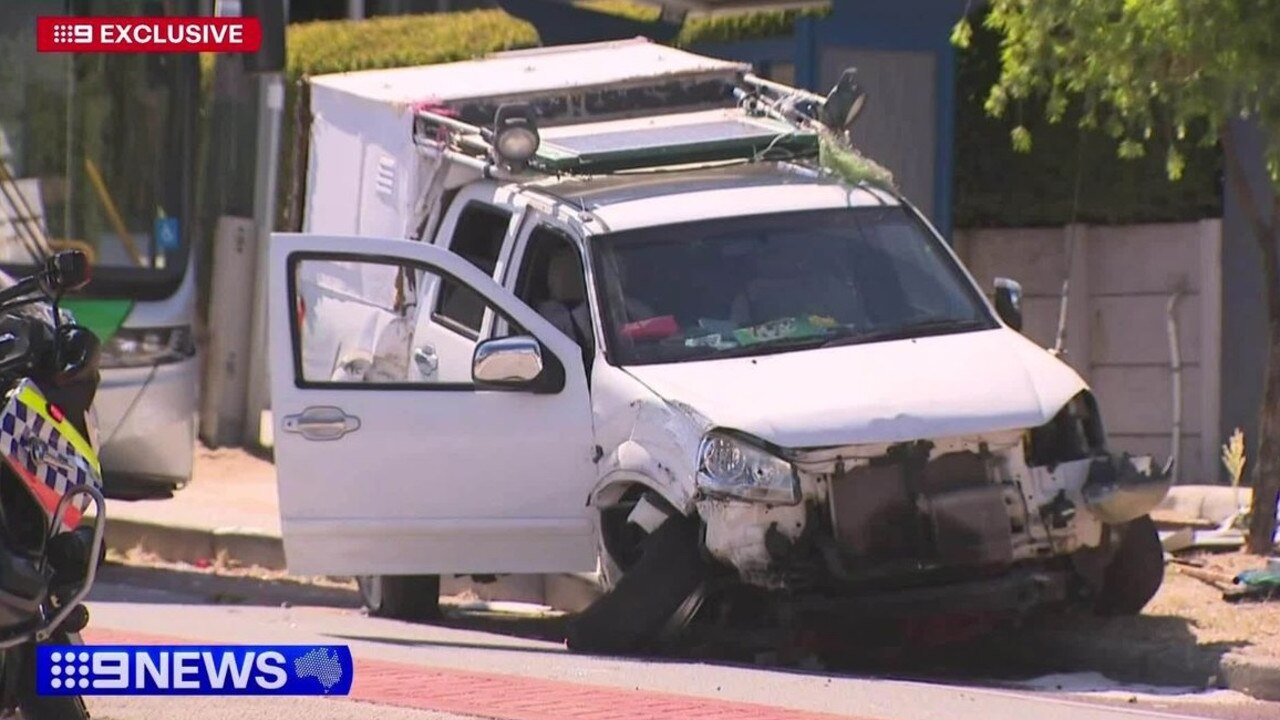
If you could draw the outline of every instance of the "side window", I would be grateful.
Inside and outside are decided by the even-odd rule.
[[[587,298],[585,276],[581,257],[573,242],[561,231],[545,226],[539,226],[532,231],[527,243],[516,280],[515,295],[582,347],[587,358],[594,354],[594,338]]]
[[[417,297],[427,297],[435,284],[458,291],[464,289],[452,278],[416,264],[312,257],[291,264],[291,300],[296,313],[295,361],[296,379],[301,383],[342,385],[375,383],[467,387],[471,385],[471,365],[476,341],[433,322],[431,313],[418,313]],[[468,288],[481,313],[494,308]]]
[[[511,217],[511,212],[473,201],[462,210],[451,239],[450,250],[466,259],[489,276],[493,276]],[[484,317],[484,304],[481,298],[468,288],[446,283],[440,290],[434,309],[435,316],[457,331],[473,338],[477,337]]]

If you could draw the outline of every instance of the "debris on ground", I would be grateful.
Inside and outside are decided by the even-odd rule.
[[[1233,649],[1280,658],[1280,602],[1250,602],[1224,607],[1224,589],[1240,587],[1235,578],[1266,563],[1262,558],[1242,552],[1228,553],[1204,553],[1170,562],[1163,587],[1142,615],[1135,618],[1117,618],[1113,624],[1115,630],[1141,635],[1147,632],[1156,637],[1164,636],[1171,642],[1190,643],[1210,650]],[[1187,571],[1194,571],[1196,575],[1211,576],[1226,587],[1195,577]]]
[[[1232,572],[1211,569],[1209,561],[1202,558],[1191,559],[1171,556],[1168,561],[1174,570],[1180,574],[1199,580],[1221,591],[1223,599],[1231,602],[1280,600],[1280,558],[1271,558],[1265,567],[1260,568],[1254,567]],[[1254,565],[1259,561],[1254,557]]]
[[[1273,558],[1267,568],[1245,570],[1237,575],[1233,580],[1238,587],[1236,591],[1225,596],[1228,600],[1235,601],[1250,600],[1267,601],[1280,598],[1280,570],[1272,566],[1280,564],[1280,560]]]
[[[1174,566],[1179,573],[1206,583],[1215,588],[1224,592],[1230,591],[1234,586],[1234,577],[1230,574],[1204,569],[1202,565],[1200,566],[1179,562],[1175,559]]]

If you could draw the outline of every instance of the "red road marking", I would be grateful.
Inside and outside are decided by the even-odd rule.
[[[697,720],[869,720],[853,716],[802,711],[734,701],[725,701],[659,692],[615,688],[528,677],[406,664],[356,658],[354,683],[348,700],[505,720],[635,720],[665,718]],[[84,630],[84,640],[97,644],[207,644],[203,641],[92,628]]]

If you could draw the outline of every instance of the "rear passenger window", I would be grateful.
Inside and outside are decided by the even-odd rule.
[[[511,212],[473,201],[462,210],[449,246],[450,250],[466,259],[487,275],[493,276],[511,217]],[[434,313],[435,318],[463,334],[477,337],[483,320],[485,304],[481,297],[470,289],[453,283],[446,283],[441,287]]]

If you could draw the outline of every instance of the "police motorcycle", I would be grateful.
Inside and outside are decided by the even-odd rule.
[[[84,720],[89,716],[79,695],[39,696],[36,691],[36,647],[40,644],[79,644],[78,632],[87,624],[88,612],[82,603],[93,584],[103,550],[104,502],[92,405],[98,384],[99,338],[88,329],[75,324],[58,306],[63,293],[84,287],[90,279],[89,261],[82,252],[70,251],[49,256],[40,271],[0,290],[0,613],[0,717],[19,717],[28,720]],[[91,524],[81,524],[90,502],[97,509]]]

